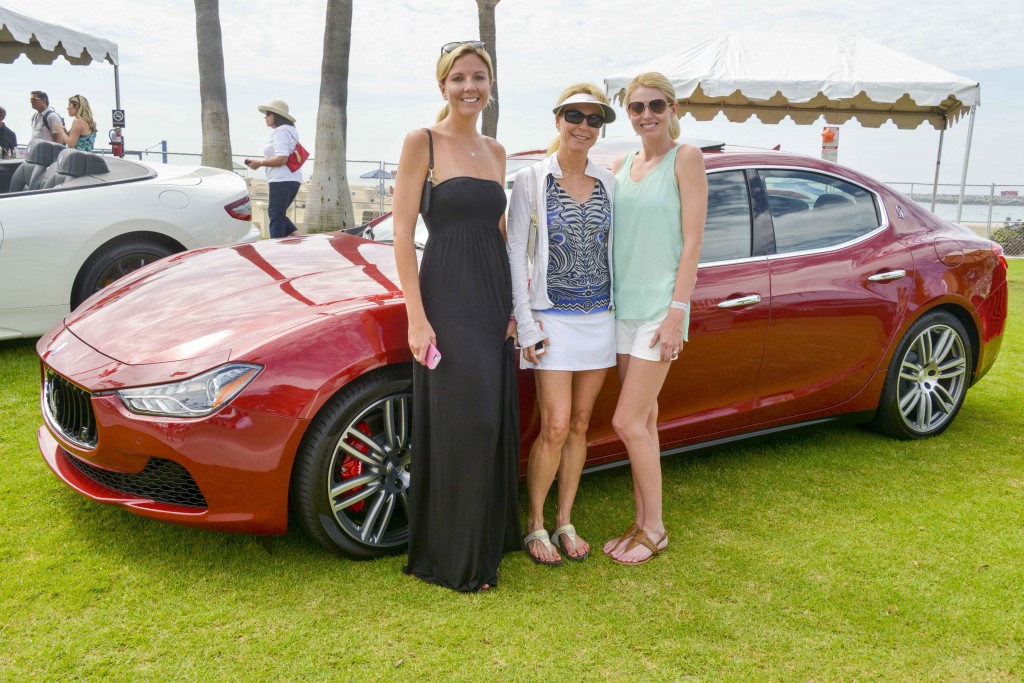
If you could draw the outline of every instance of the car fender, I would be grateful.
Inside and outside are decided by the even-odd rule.
[[[311,420],[338,391],[362,376],[388,366],[414,362],[408,346],[405,305],[400,297],[394,297],[383,305],[369,302],[333,315],[318,316],[298,326],[281,331],[274,339],[260,339],[252,350],[234,349],[231,355],[231,361],[249,362],[265,365],[272,363],[278,368],[286,368],[291,395],[284,397],[278,394],[278,385],[262,384],[259,376],[236,401],[241,408],[282,415],[299,420]]]
[[[943,309],[956,316],[964,325],[971,338],[973,360],[972,383],[980,378],[979,370],[982,366],[979,351],[983,322],[978,308],[996,291],[986,283],[971,282],[956,271],[966,267],[971,255],[955,267],[947,266],[936,258],[931,240],[918,239],[908,243],[914,263],[915,289],[926,294],[916,303],[912,300],[904,311],[897,333],[893,337],[877,369],[882,372],[887,370],[897,347],[913,324],[934,310]],[[984,252],[980,254],[975,251],[972,256],[987,258]]]

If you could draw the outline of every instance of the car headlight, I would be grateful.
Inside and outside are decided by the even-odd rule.
[[[117,394],[127,409],[133,413],[174,417],[195,417],[209,415],[228,403],[244,389],[262,370],[261,366],[242,363],[229,363],[195,377],[174,383],[118,390]]]

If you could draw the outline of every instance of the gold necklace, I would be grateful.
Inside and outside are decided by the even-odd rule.
[[[586,161],[582,170],[577,170],[568,168],[563,164],[561,159],[557,159],[560,167],[564,175],[575,176],[585,176]]]

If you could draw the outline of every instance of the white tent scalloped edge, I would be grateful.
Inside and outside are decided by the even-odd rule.
[[[975,112],[980,103],[980,84],[925,63],[857,35],[821,34],[790,34],[730,32],[649,61],[626,73],[613,74],[604,80],[609,97],[622,103],[627,85],[638,72],[657,71],[667,76],[676,90],[680,115],[689,114],[699,121],[709,121],[722,112],[732,122],[745,122],[755,115],[763,123],[775,124],[788,117],[798,124],[811,124],[823,117],[828,124],[838,125],[856,118],[863,127],[876,128],[891,120],[900,129],[914,129],[926,121],[940,131],[932,209],[938,181],[944,131],[965,116],[969,116],[969,128],[962,173],[960,197],[961,207],[966,177]]]

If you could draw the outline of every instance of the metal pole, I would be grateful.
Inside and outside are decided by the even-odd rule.
[[[968,134],[963,165],[959,196],[957,210],[957,222],[961,222],[963,200],[965,189],[966,179],[975,118],[975,113],[977,105],[971,106]]]
[[[991,240],[991,230],[994,199],[995,184],[993,182],[990,189],[990,196],[988,210],[986,233],[986,238]]]
[[[116,65],[114,65],[115,92],[116,109],[121,109],[120,91],[119,80],[119,67]]]
[[[932,197],[931,206],[930,210],[934,213],[935,209],[937,190],[941,160],[942,149],[945,129],[946,125],[946,118],[943,116],[943,126],[940,132],[940,138],[938,148]]]
[[[168,155],[167,151],[168,149],[166,140],[161,140],[162,156],[162,161],[163,165],[168,163]]]

